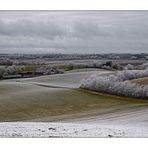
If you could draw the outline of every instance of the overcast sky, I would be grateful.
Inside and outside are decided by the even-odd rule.
[[[148,11],[0,11],[0,53],[148,53]]]

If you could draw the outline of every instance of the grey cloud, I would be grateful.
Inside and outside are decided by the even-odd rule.
[[[63,36],[65,34],[64,29],[57,24],[50,22],[34,22],[30,20],[18,20],[14,22],[5,22],[1,20],[0,21],[0,35],[7,36],[35,36],[44,37],[48,37],[52,38],[58,36]]]
[[[83,21],[83,22],[80,21],[75,23],[73,27],[73,31],[72,35],[77,37],[86,39],[87,38],[95,37],[100,36],[101,38],[101,36],[105,37],[110,36],[110,33],[108,32],[107,31],[105,27],[106,26],[103,26],[99,27],[99,24],[94,22],[90,22],[88,19],[87,21]]]
[[[74,52],[83,53],[91,53],[124,52],[148,52],[148,11],[0,11],[0,53],[18,52],[23,53],[46,52],[55,52],[70,53]]]

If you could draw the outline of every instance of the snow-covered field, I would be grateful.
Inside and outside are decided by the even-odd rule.
[[[0,123],[0,137],[26,137],[24,138],[33,137],[148,137],[148,127],[140,127],[132,126],[117,125],[89,124],[63,123],[56,122],[58,123],[40,122],[10,122],[8,123]]]
[[[1,121],[20,121],[18,122],[0,122],[0,137],[148,137],[148,110],[147,106],[148,102],[140,100],[132,100],[128,98],[121,98],[113,96],[85,92],[78,90],[74,90],[79,87],[80,83],[83,78],[86,78],[92,74],[105,75],[112,72],[108,71],[87,71],[83,72],[76,72],[57,75],[45,76],[38,77],[34,78],[25,79],[11,80],[1,81],[0,86],[0,102],[1,100],[0,109],[0,117]],[[78,117],[75,113],[71,113],[71,117],[64,112],[70,112],[78,110],[90,111],[88,114],[81,114],[77,111]],[[57,115],[55,120],[51,120],[52,113],[65,113],[65,117],[60,119]],[[94,107],[96,112],[94,114],[93,111]]]
[[[87,78],[91,75],[93,74],[102,75],[106,74],[111,73],[111,71],[103,70],[95,70],[93,71],[84,71],[67,73],[54,75],[46,76],[42,76],[33,78],[21,79],[21,81],[29,82],[33,82],[37,83],[37,82],[49,84],[53,86],[64,87],[74,88],[78,88],[79,87],[82,80],[83,79]]]
[[[84,117],[83,118],[69,119],[63,121],[57,122],[6,122],[0,123],[0,137],[110,137],[148,137],[148,121],[147,117],[148,111],[147,107],[142,106],[138,108],[130,108],[126,110],[117,111],[115,114],[115,112],[99,115]]]

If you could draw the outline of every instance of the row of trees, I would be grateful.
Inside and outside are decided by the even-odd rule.
[[[97,68],[111,70],[121,70],[124,68],[122,66],[116,63],[114,63],[111,61],[102,62],[94,61],[90,61],[92,62],[84,63],[75,63],[71,62],[67,64],[66,63],[67,70],[77,69],[88,68]]]
[[[93,75],[88,78],[83,80],[80,87],[81,88],[98,91],[99,92],[107,93],[115,95],[125,96],[139,98],[148,98],[148,87],[147,85],[143,86],[135,84],[136,83],[130,83],[132,82],[126,80],[129,80],[144,77],[148,76],[148,70],[128,70],[130,71],[126,71],[118,72],[118,73],[107,76],[101,76]]]
[[[23,71],[24,73],[25,67],[26,66],[21,66],[11,65],[13,66],[4,67],[6,66],[1,66],[0,69],[0,79],[4,78],[8,76],[12,76],[20,74],[20,76]],[[39,73],[43,75],[48,75],[55,74],[64,73],[55,66],[47,65],[46,66],[42,66],[38,68],[37,68],[35,72],[33,72],[35,76],[36,73]],[[27,72],[26,70],[25,72]]]
[[[124,65],[122,65],[116,62],[108,61],[104,62],[93,61],[86,63],[75,63],[71,62],[67,64],[66,63],[67,70],[77,69],[88,68],[97,68],[109,70],[144,70],[148,69],[148,63],[144,63],[140,65],[141,64],[135,65],[130,64]]]
[[[58,74],[62,73],[64,72],[60,70],[55,66],[48,65],[46,66],[42,66],[38,68],[37,68],[36,72],[41,73],[44,75]]]
[[[140,70],[147,70],[148,68],[148,63],[144,63],[140,65],[136,65],[128,64],[124,67],[124,70],[137,70],[135,69]]]
[[[13,66],[4,67],[0,67],[0,78],[1,80],[4,76],[11,75],[15,75],[22,71],[24,68],[24,66],[19,66],[11,65]]]

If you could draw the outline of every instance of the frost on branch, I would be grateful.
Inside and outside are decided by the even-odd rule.
[[[129,81],[128,80],[136,79],[138,78],[147,77],[148,75],[148,70],[125,70],[127,71],[118,72],[115,74],[108,75],[106,76],[101,76],[93,75],[88,78],[83,80],[80,87],[81,88],[92,90],[105,93],[117,95],[124,96],[139,98],[148,98],[148,86],[141,86],[134,83],[132,83]]]

